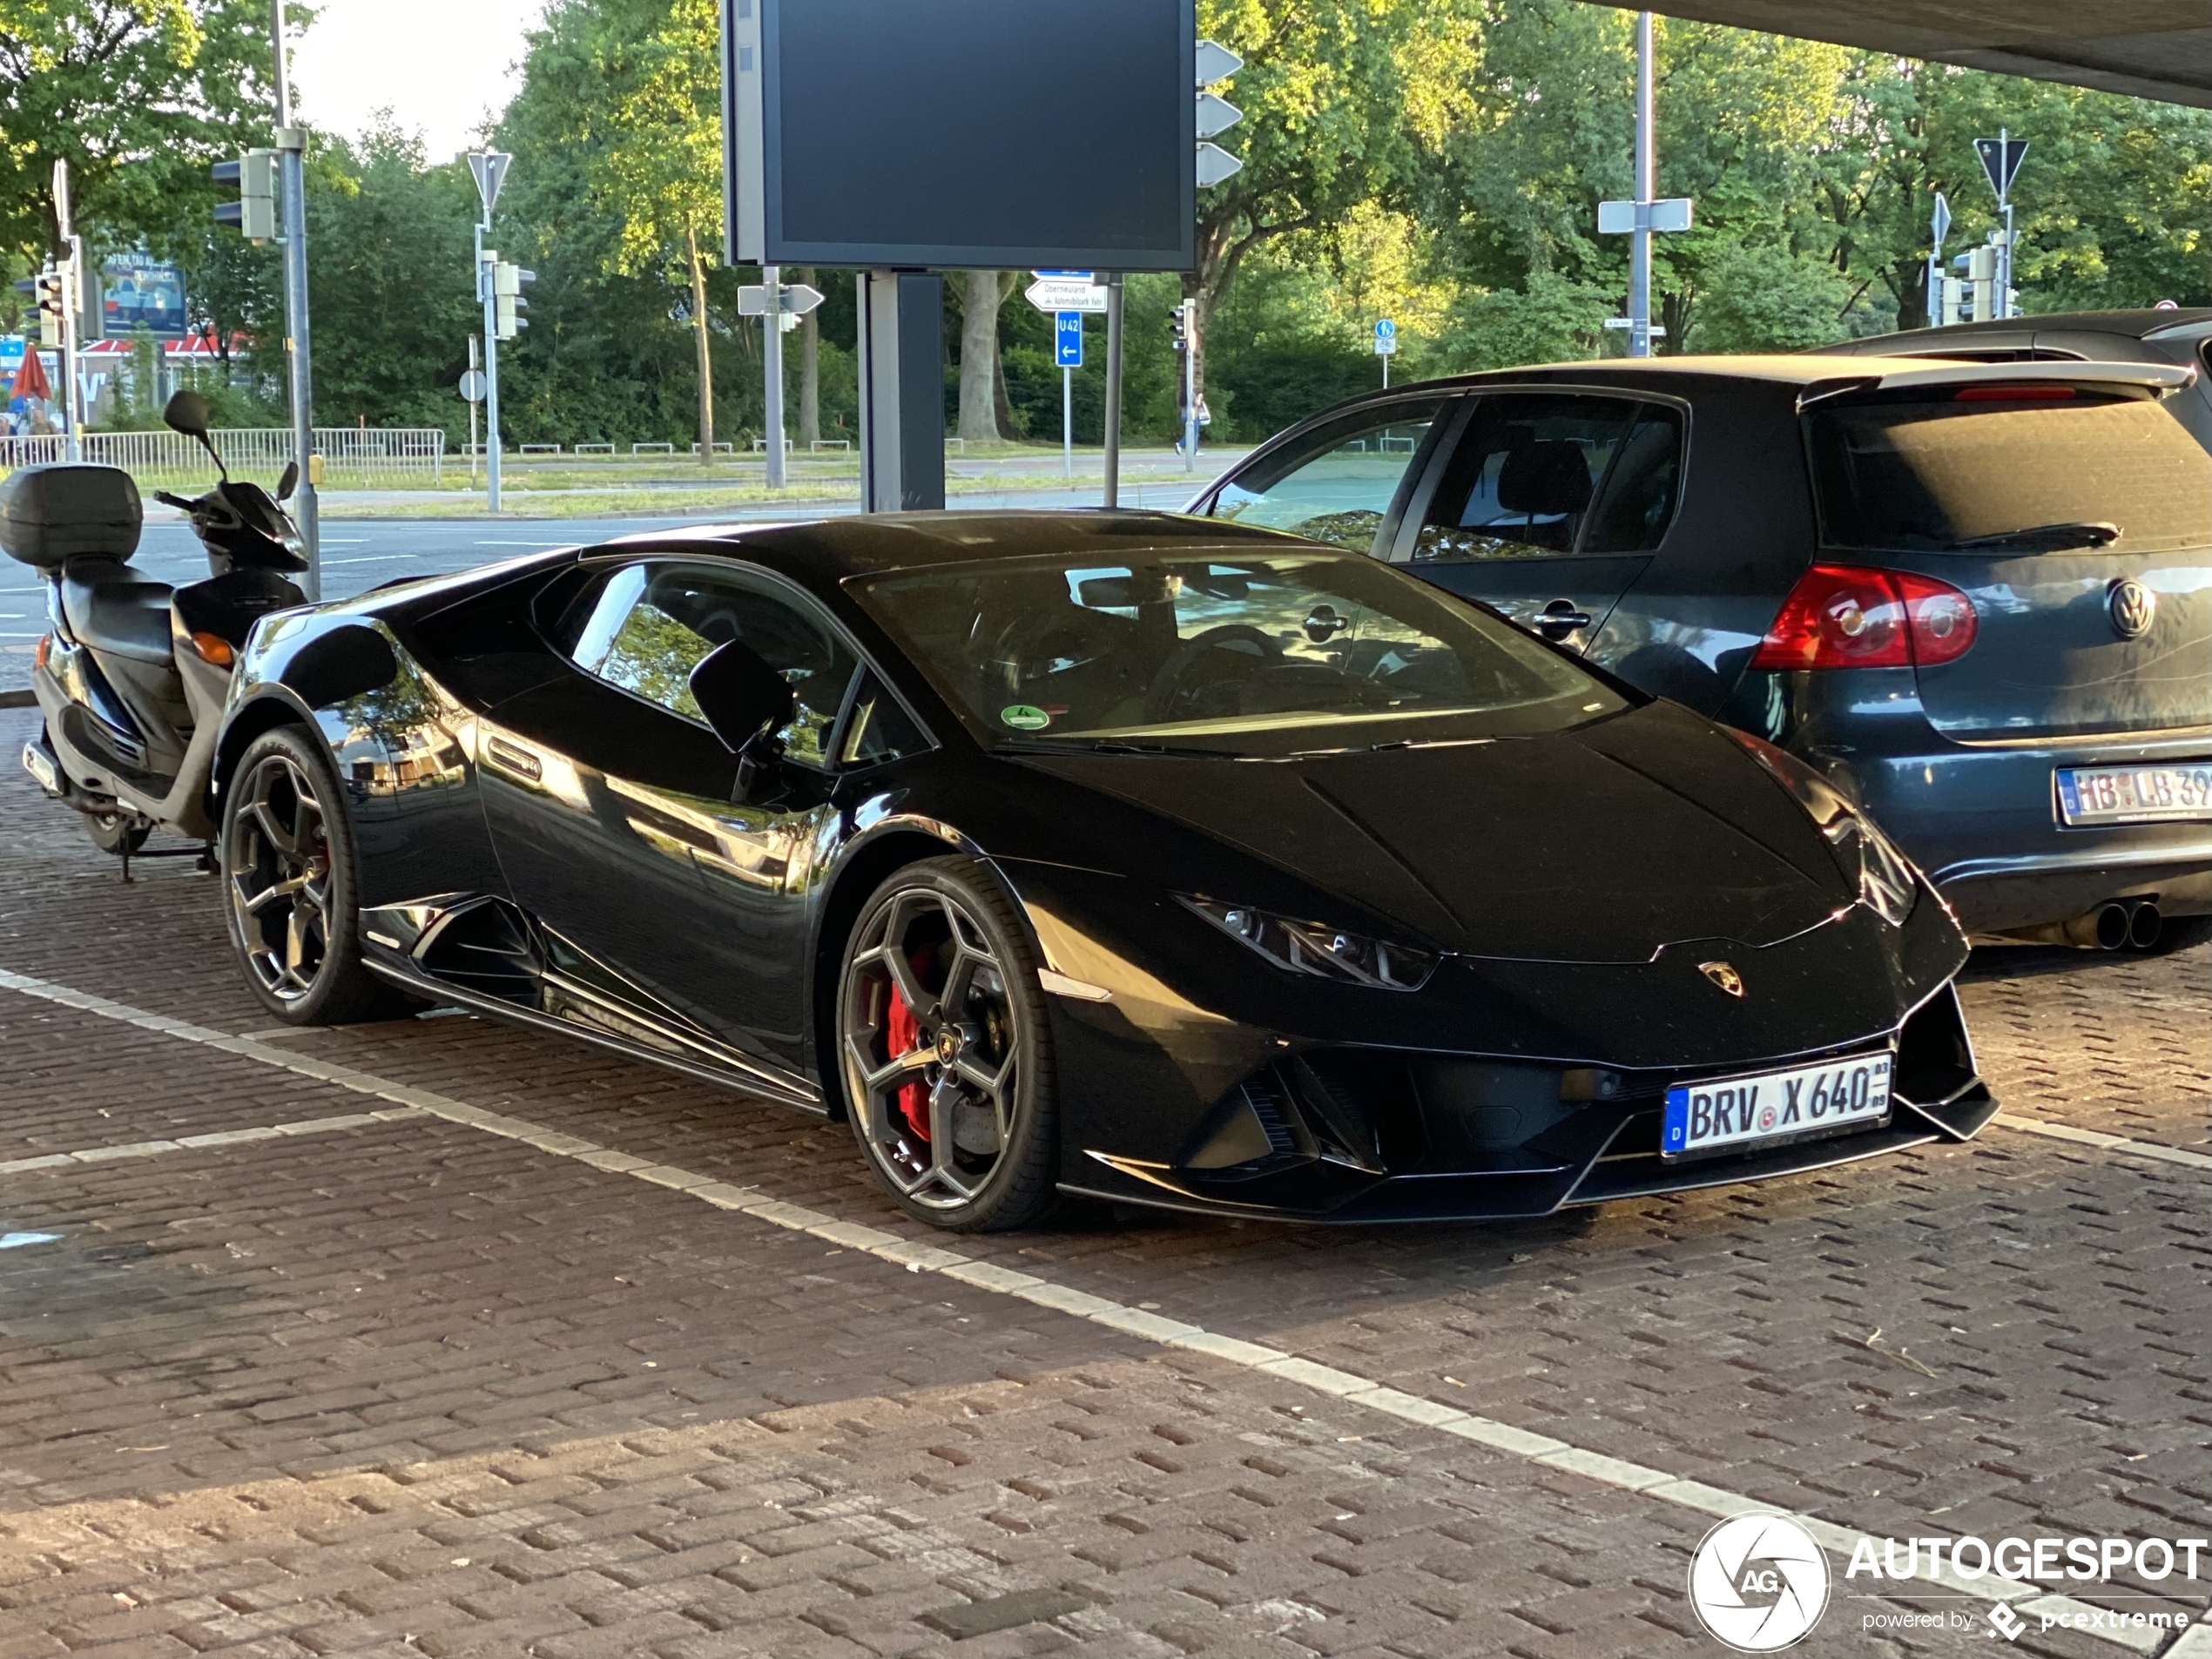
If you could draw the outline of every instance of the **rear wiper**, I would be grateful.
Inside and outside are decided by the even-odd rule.
[[[2046,524],[1957,540],[1947,544],[1947,550],[1960,550],[2046,541],[2064,545],[2086,545],[2101,549],[2114,543],[2123,533],[2120,525],[2108,522],[2085,522]]]

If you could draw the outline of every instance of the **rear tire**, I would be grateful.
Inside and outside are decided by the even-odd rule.
[[[266,1010],[288,1024],[333,1025],[401,1017],[412,1004],[401,991],[373,975],[363,964],[358,936],[358,867],[342,787],[313,734],[286,725],[265,732],[246,750],[226,791],[219,854],[229,935],[250,988]]]
[[[112,856],[122,857],[138,853],[148,839],[152,826],[132,813],[118,811],[98,815],[85,814],[84,823],[92,841],[99,850]]]
[[[837,1053],[824,1070],[841,1082],[853,1130],[868,1166],[909,1215],[948,1231],[981,1233],[1034,1225],[1055,1205],[1058,1131],[1050,1030],[1035,960],[1014,907],[988,871],[971,860],[954,857],[926,860],[897,870],[870,896],[845,945],[838,982]]]

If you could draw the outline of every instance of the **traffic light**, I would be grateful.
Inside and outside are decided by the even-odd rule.
[[[64,342],[64,307],[67,303],[67,277],[64,270],[51,268],[31,278],[17,280],[14,285],[17,291],[32,297],[37,317],[39,341],[43,347],[60,347]]]
[[[239,199],[217,205],[214,211],[216,223],[237,227],[250,242],[263,243],[275,240],[278,235],[276,202],[277,152],[255,148],[239,159],[215,163],[210,172],[217,183],[239,186]]]
[[[1181,302],[1170,314],[1170,321],[1173,347],[1178,354],[1189,350],[1190,301]]]
[[[495,304],[495,334],[500,340],[514,340],[521,329],[528,327],[527,320],[519,315],[528,303],[521,290],[535,280],[535,273],[505,261],[497,261],[493,266],[493,297]]]

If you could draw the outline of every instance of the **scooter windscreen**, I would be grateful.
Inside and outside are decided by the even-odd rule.
[[[157,499],[187,510],[212,563],[220,558],[229,569],[260,569],[291,573],[308,569],[299,532],[279,503],[261,486],[242,481],[220,482],[200,497],[185,500],[158,491]]]

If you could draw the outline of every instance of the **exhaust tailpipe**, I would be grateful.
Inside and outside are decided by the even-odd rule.
[[[2148,951],[2155,947],[2162,931],[2162,915],[2156,903],[2147,900],[2135,907],[2128,921],[2128,944],[2138,951]]]
[[[2006,933],[2002,937],[2017,942],[2069,947],[2080,949],[2117,951],[2130,943],[2133,918],[2128,907],[2117,901],[2109,901],[2071,920]]]

